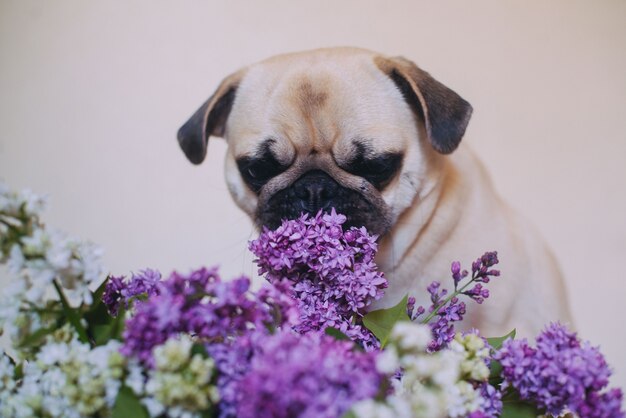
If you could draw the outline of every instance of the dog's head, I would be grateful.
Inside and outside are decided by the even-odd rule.
[[[315,214],[321,209],[334,208],[348,217],[347,225],[364,226],[378,235],[387,232],[402,212],[413,203],[431,180],[440,154],[448,154],[457,147],[466,129],[473,108],[467,102],[411,62],[402,58],[390,58],[360,49],[334,48],[278,56],[243,69],[225,78],[215,92],[178,131],[178,140],[188,159],[195,164],[201,163],[206,155],[208,137],[223,136],[228,142],[225,170],[228,187],[236,203],[260,226],[277,227],[284,218],[292,219],[304,212]]]

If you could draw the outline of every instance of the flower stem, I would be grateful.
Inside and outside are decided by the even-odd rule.
[[[455,291],[440,304],[435,308],[432,311],[425,319],[421,321],[421,324],[428,324],[431,319],[437,314],[440,309],[449,303],[452,299],[460,294],[471,284],[475,281],[474,274],[470,281],[464,285],[459,289],[455,289]]]
[[[63,290],[56,279],[52,281],[56,291],[59,296],[65,314],[68,320],[75,329],[81,342],[88,343],[90,342],[87,332],[84,326],[80,323],[80,318],[74,309],[70,306],[68,301]]]

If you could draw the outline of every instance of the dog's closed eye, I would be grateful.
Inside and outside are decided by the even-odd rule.
[[[400,168],[403,156],[399,153],[389,153],[370,159],[360,158],[352,161],[346,169],[350,173],[364,178],[379,190],[383,189],[393,178]]]
[[[236,162],[241,175],[245,182],[253,191],[257,192],[272,178],[283,172],[288,168],[288,164],[283,164],[276,158],[271,150],[271,144],[275,141],[271,139],[265,142],[261,148],[257,156],[246,156],[238,158]]]
[[[401,166],[403,158],[403,154],[398,152],[388,152],[376,155],[369,151],[367,146],[359,142],[355,142],[356,151],[355,154],[342,168],[350,173],[365,179],[380,191],[388,185],[399,170]]]

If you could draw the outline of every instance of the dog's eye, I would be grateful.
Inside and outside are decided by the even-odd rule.
[[[391,181],[400,168],[403,159],[403,155],[399,153],[386,153],[373,158],[365,158],[361,155],[350,162],[346,170],[353,174],[364,178],[378,189],[381,190]]]
[[[271,155],[266,154],[261,158],[242,157],[237,160],[237,164],[240,172],[244,180],[250,187],[253,191],[258,192],[264,184],[268,182],[272,178],[286,170],[287,166],[283,165],[279,162]]]
[[[260,177],[261,175],[261,174],[258,169],[259,168],[253,167],[248,167],[247,169],[247,173],[250,178],[252,179],[256,179]]]

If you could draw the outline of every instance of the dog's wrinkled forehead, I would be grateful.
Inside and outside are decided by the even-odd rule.
[[[369,141],[371,148],[381,152],[396,151],[394,147],[406,148],[409,140],[427,139],[433,149],[441,154],[449,154],[457,148],[464,134],[472,112],[471,105],[457,94],[410,61],[400,57],[385,57],[374,52],[351,48],[331,48],[278,56],[238,71],[226,77],[214,92],[178,131],[177,138],[182,150],[192,163],[199,164],[205,159],[209,136],[225,137],[235,147],[230,149],[231,155],[238,157],[253,150],[251,144],[262,138],[275,138],[277,142],[289,141],[295,154],[312,153],[341,154],[342,148],[354,138],[363,138]]]
[[[240,83],[226,129],[226,138],[233,138],[231,151],[235,157],[259,155],[271,147],[284,163],[293,163],[296,159],[319,160],[331,158],[338,164],[351,157],[358,147],[375,153],[400,152],[415,133],[416,126],[412,121],[411,110],[391,80],[376,67],[371,60],[358,60],[352,57],[352,61],[329,64],[329,60],[273,61],[265,62],[250,68],[245,77]]]

